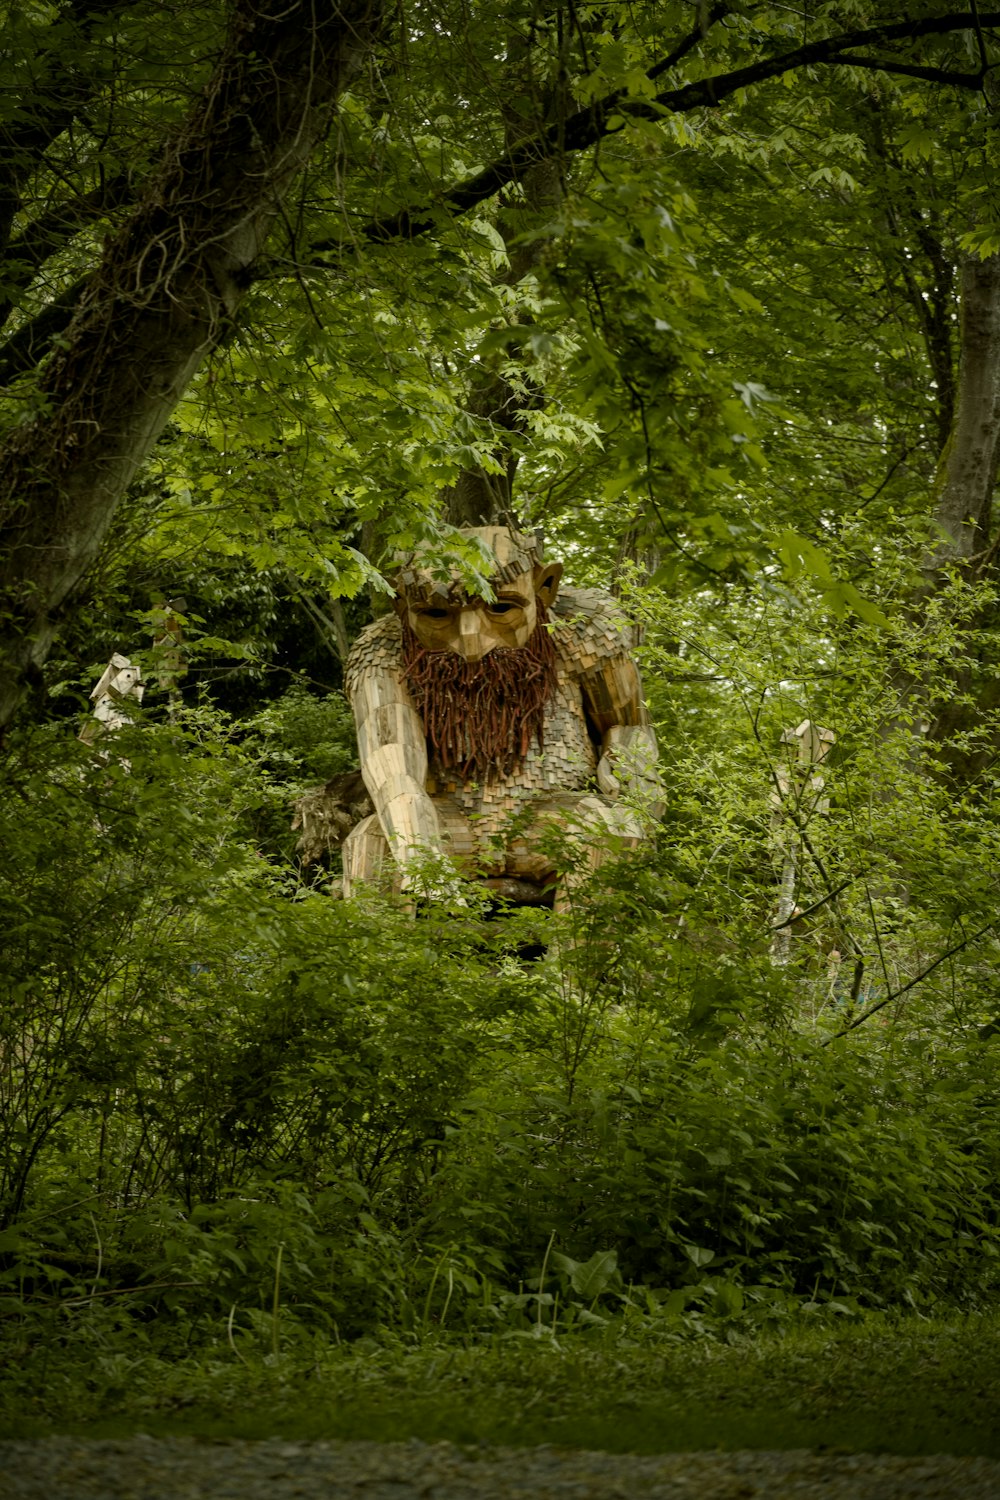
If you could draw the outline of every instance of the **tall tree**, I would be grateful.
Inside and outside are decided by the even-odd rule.
[[[348,0],[341,6],[312,0],[275,4],[236,0],[221,55],[201,98],[168,148],[138,207],[104,251],[101,264],[86,284],[64,346],[50,360],[39,383],[36,412],[9,437],[0,459],[0,513],[2,520],[0,588],[6,601],[0,644],[0,723],[10,718],[27,675],[46,658],[64,603],[95,559],[122,496],[193,375],[233,321],[282,199],[322,135],[332,106],[365,54],[380,19],[376,0]],[[66,123],[41,115],[36,132],[43,137]]]
[[[856,16],[825,5],[805,29],[786,7],[650,3],[621,14],[557,3],[413,9],[389,41],[376,0],[258,7],[235,0],[206,91],[175,129],[176,104],[158,120],[143,114],[144,87],[118,93],[101,69],[100,7],[70,12],[93,31],[93,66],[72,98],[81,118],[72,124],[52,106],[52,88],[24,81],[27,160],[54,178],[88,117],[82,98],[108,98],[106,138],[115,135],[122,110],[139,157],[159,160],[151,171],[88,177],[64,204],[57,234],[21,207],[19,308],[0,365],[23,373],[0,463],[0,723],[7,722],[99,550],[130,482],[204,360],[232,334],[258,365],[270,357],[266,342],[255,345],[249,315],[268,321],[271,346],[286,338],[277,323],[296,297],[309,310],[328,383],[300,399],[299,430],[319,443],[305,408],[324,403],[330,427],[343,426],[336,483],[364,518],[364,489],[405,494],[421,465],[434,486],[487,491],[489,505],[506,501],[518,452],[533,456],[528,480],[550,485],[562,457],[579,449],[583,429],[616,431],[603,474],[611,495],[641,484],[647,523],[673,535],[680,554],[715,549],[724,564],[730,520],[706,494],[690,503],[723,448],[746,442],[754,392],[722,394],[729,378],[682,303],[712,296],[711,269],[695,267],[663,197],[670,151],[684,150],[683,118],[706,119],[797,76],[805,106],[829,70],[853,79],[889,74],[919,88],[982,92],[1000,13],[970,11]],[[687,467],[691,493],[664,510],[660,449],[674,434],[676,473]],[[315,550],[319,511],[298,494],[303,536]],[[92,270],[95,231],[112,212],[120,221]],[[205,50],[212,52],[220,13],[208,7]],[[315,165],[295,202],[289,190],[311,157]],[[69,66],[53,41],[50,77]],[[108,140],[94,138],[92,163],[104,161]],[[109,23],[104,42],[114,50],[123,27]],[[363,78],[355,70],[367,55],[379,63]],[[689,363],[702,390],[684,388]],[[387,430],[372,429],[376,402]],[[336,131],[323,138],[337,101]]]

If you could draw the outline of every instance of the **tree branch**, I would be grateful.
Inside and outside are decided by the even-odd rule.
[[[892,59],[859,57],[845,53],[830,61],[869,70],[914,77],[925,81],[939,83],[972,90],[981,90],[985,74],[983,70],[972,73],[963,73],[900,62]]]
[[[673,51],[647,71],[647,77],[654,79],[671,70],[695,47],[704,40],[710,28],[732,13],[733,7],[726,3],[717,3],[684,39],[677,45]]]
[[[360,230],[358,238],[373,243],[420,237],[433,228],[440,208],[462,215],[521,178],[533,163],[560,150],[577,153],[620,129],[620,119],[661,119],[663,115],[716,106],[736,92],[803,67],[823,64],[869,66],[868,60],[843,56],[851,49],[950,34],[956,31],[1000,25],[1000,11],[977,15],[968,11],[936,17],[909,20],[850,32],[809,43],[739,69],[658,93],[653,100],[635,99],[618,89],[557,123],[514,144],[506,154],[470,178],[442,191],[438,202],[407,206],[388,216],[373,219]],[[701,39],[700,29],[647,71],[647,77],[659,76]],[[325,240],[312,245],[312,255],[344,250],[341,240]],[[967,86],[965,74],[950,74],[931,69],[932,80]],[[888,60],[870,65],[888,71],[909,66]],[[709,14],[719,20],[725,9],[719,5]]]
[[[797,909],[783,921],[772,924],[769,930],[773,933],[784,929],[809,917],[829,903],[836,903],[836,899],[857,877],[852,875],[848,877],[839,884],[806,908],[801,910]]]
[[[871,1006],[842,1029],[824,1040],[821,1044],[824,1048],[858,1027],[875,1014],[910,991],[927,977],[944,962],[975,942],[995,928],[995,922],[990,922],[973,934],[967,937],[942,954],[910,981]]]
[[[982,19],[979,14],[978,0],[971,0],[971,7],[979,52],[982,72],[985,74],[989,65],[982,25]]]
[[[838,916],[844,936],[858,961],[863,962],[863,952],[850,930],[838,903],[839,894],[858,877],[852,876],[836,887],[831,877],[808,835],[806,824],[799,814],[792,799],[783,792],[779,775],[762,737],[759,721],[760,708],[752,712],[744,697],[744,707],[749,716],[753,735],[766,763],[770,779],[782,810],[795,830],[826,888],[826,896],[807,910],[812,911],[817,906],[829,902]]]
[[[7,386],[19,375],[35,368],[50,349],[54,339],[68,327],[92,275],[88,272],[54,298],[33,318],[19,327],[0,348],[0,388]]]
[[[13,276],[20,280],[20,267],[24,266],[28,272],[34,273],[51,254],[62,247],[85,224],[128,201],[131,195],[127,176],[121,174],[89,191],[52,205],[26,226],[20,237],[10,243],[5,254],[4,278],[8,283]]]
[[[39,385],[39,401],[29,420],[11,430],[0,449],[0,591],[5,605],[0,627],[0,724],[7,722],[50,650],[67,600],[95,560],[126,490],[201,362],[231,327],[282,198],[322,137],[336,100],[367,56],[384,21],[383,0],[234,0],[226,40],[209,84],[167,150],[138,207],[104,249],[100,266],[89,279],[63,348],[49,361]]]
[[[0,245],[6,243],[13,217],[19,206],[20,186],[45,151],[74,120],[95,91],[99,79],[80,69],[80,54],[68,45],[64,29],[53,28],[55,41],[41,45],[32,60],[34,73],[39,79],[32,94],[19,100],[17,114],[10,124],[0,125]],[[125,0],[74,0],[69,9],[69,19],[79,29],[81,41],[87,37],[94,23],[126,8]]]
[[[12,292],[29,286],[40,268],[49,257],[68,243],[83,226],[129,201],[131,194],[128,178],[123,173],[112,180],[74,198],[57,203],[40,214],[8,248],[3,258],[3,291],[0,295],[0,328],[7,321],[14,307]]]

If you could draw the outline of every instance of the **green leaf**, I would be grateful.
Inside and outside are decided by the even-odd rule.
[[[866,622],[884,628],[889,628],[890,620],[886,615],[874,602],[863,597],[854,585],[846,581],[839,581],[823,592],[823,602],[839,617],[850,611]]]
[[[683,1247],[684,1252],[694,1265],[700,1269],[710,1264],[715,1258],[715,1251],[708,1248],[686,1243]]]
[[[722,1282],[717,1287],[713,1303],[713,1310],[718,1316],[725,1317],[735,1316],[742,1311],[744,1303],[744,1296],[740,1287],[730,1282]]]
[[[617,1250],[597,1251],[586,1262],[580,1263],[560,1254],[553,1254],[553,1262],[568,1276],[572,1289],[587,1300],[592,1300],[605,1291],[617,1275]]]
[[[786,529],[777,538],[776,551],[783,564],[786,576],[793,580],[805,575],[817,582],[830,586],[835,583],[828,557],[813,541],[790,529]]]

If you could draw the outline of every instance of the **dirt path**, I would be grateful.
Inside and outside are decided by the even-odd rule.
[[[193,1438],[154,1439],[142,1435],[122,1440],[94,1440],[65,1437],[0,1442],[0,1493],[4,1500],[275,1500],[485,1500],[601,1500],[660,1497],[664,1500],[939,1500],[1000,1500],[1000,1462],[978,1458],[918,1458],[809,1451],[702,1453],[641,1457],[547,1447],[463,1450],[451,1444],[253,1441],[205,1441]]]

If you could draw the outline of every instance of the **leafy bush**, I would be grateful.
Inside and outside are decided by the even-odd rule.
[[[542,910],[487,921],[473,902],[461,918],[408,911],[381,897],[340,903],[265,856],[252,831],[261,806],[287,819],[287,786],[340,741],[340,720],[285,707],[287,732],[262,718],[252,733],[200,708],[169,724],[138,723],[93,753],[53,730],[33,730],[8,746],[0,835],[11,856],[0,876],[0,1339],[90,1351],[108,1390],[127,1387],[134,1365],[186,1347],[237,1363],[375,1335],[413,1342],[443,1332],[539,1337],[598,1331],[614,1319],[633,1336],[691,1334],[788,1318],[795,1309],[975,1305],[996,1294],[999,1145],[994,1039],[978,1038],[981,998],[928,984],[849,1031],[859,1009],[836,995],[817,1006],[817,958],[808,943],[776,966],[767,941],[768,874],[750,860],[761,822],[733,820],[732,837],[753,876],[741,889],[695,867],[693,807],[675,808],[660,850],[608,869],[557,918]],[[928,929],[903,912],[898,951],[916,963]]]

